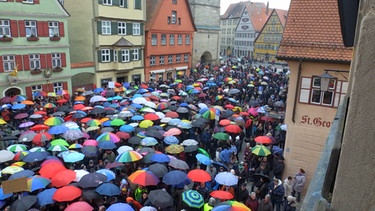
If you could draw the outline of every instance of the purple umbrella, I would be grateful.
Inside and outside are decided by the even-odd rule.
[[[34,122],[26,122],[21,124],[18,126],[21,128],[29,127],[35,124]]]
[[[65,134],[61,135],[67,140],[76,140],[83,137],[84,136],[83,132],[79,131],[81,130],[73,129],[75,130],[69,130],[63,133]]]
[[[29,116],[29,114],[25,113],[21,113],[17,114],[15,117],[14,115],[14,119],[23,119]]]

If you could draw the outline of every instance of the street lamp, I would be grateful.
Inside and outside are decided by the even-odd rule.
[[[325,92],[328,91],[329,85],[331,79],[334,78],[332,75],[330,75],[327,71],[318,77],[320,77],[320,90]]]

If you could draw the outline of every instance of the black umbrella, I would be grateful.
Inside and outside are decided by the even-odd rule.
[[[167,191],[160,189],[156,189],[158,190],[153,190],[149,192],[148,198],[152,204],[153,205],[156,207],[165,208],[173,206],[173,198],[169,195]]]
[[[32,152],[28,154],[22,159],[22,161],[27,162],[35,162],[44,160],[49,154],[48,152]]]
[[[96,157],[98,155],[98,151],[97,147],[93,146],[84,146],[81,151],[82,151],[83,154],[87,157]]]
[[[183,100],[188,103],[192,103],[194,100],[192,98],[188,97]]]
[[[233,114],[233,112],[229,110],[226,110],[222,112],[220,116],[222,118],[228,118],[232,116]]]
[[[184,151],[185,152],[192,152],[196,151],[199,147],[196,145],[193,145],[189,146],[185,146]]]
[[[185,107],[179,107],[176,111],[176,112],[181,113],[189,113],[189,110]]]
[[[156,152],[151,152],[149,153],[144,156],[143,155],[142,161],[147,164],[152,163],[153,163],[155,162],[151,160],[152,155],[156,154],[154,153]]]
[[[105,97],[110,97],[115,96],[115,94],[114,90],[107,90],[105,94],[107,96]]]
[[[16,201],[11,204],[10,210],[12,211],[16,211],[27,210],[31,208],[37,201],[37,196],[33,195],[28,195],[16,200]]]
[[[101,130],[102,133],[107,132],[113,132],[114,130],[114,128],[112,127],[103,127]]]
[[[4,140],[18,140],[18,137],[12,135],[8,135],[6,136],[5,136],[1,139]]]
[[[116,113],[116,110],[108,109],[106,111],[105,109],[105,114],[108,115],[112,115]]]
[[[100,173],[94,172],[92,173],[91,173],[84,175],[78,183],[78,186],[84,188],[90,188],[97,187],[101,184],[107,181],[107,176],[106,176]]]
[[[146,154],[155,152],[156,151],[152,148],[148,147],[144,147],[138,150],[138,152],[142,154]]]
[[[262,174],[253,174],[252,176],[254,180],[254,181],[258,181],[261,177],[262,178],[264,183],[268,183],[270,182],[270,178],[266,175]]]
[[[130,143],[136,145],[140,144],[141,140],[141,138],[137,136],[135,136],[131,137],[128,141]]]
[[[157,139],[162,140],[164,137],[157,131],[159,130],[147,130],[146,133],[147,136],[156,138]]]
[[[75,113],[74,113],[72,117],[74,118],[78,118],[77,119],[86,117],[88,115],[84,112],[77,112]]]
[[[65,112],[63,111],[59,111],[55,112],[51,115],[56,116],[61,116],[59,117],[64,116],[65,116]]]
[[[251,107],[256,107],[260,105],[261,104],[257,101],[250,101],[249,104]]]
[[[63,105],[58,107],[57,106],[56,111],[68,112],[67,111],[71,108],[67,105]]]
[[[227,92],[229,95],[234,95],[240,93],[240,90],[235,88],[231,89]]]
[[[177,106],[173,105],[169,106],[168,109],[172,111],[175,111],[179,108]]]
[[[94,108],[88,113],[94,115],[106,113],[104,112],[106,111],[102,108],[96,107]]]
[[[168,174],[168,170],[166,166],[162,164],[158,163],[156,163],[151,165],[150,165],[147,170],[152,172],[153,173],[159,178],[163,177],[167,172]]]
[[[191,123],[192,126],[195,127],[199,128],[204,126],[206,123],[206,122],[201,121],[197,120],[193,120]]]

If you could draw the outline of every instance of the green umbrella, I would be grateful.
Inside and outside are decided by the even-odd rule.
[[[62,145],[55,145],[50,147],[47,149],[50,151],[60,152],[69,150],[68,149],[68,148]]]
[[[121,126],[125,124],[125,121],[121,120],[123,119],[115,118],[117,119],[113,119],[110,123],[111,126]]]
[[[201,154],[205,155],[210,158],[210,156],[208,152],[202,148],[198,148],[197,152]]]
[[[216,133],[212,136],[216,139],[221,140],[228,140],[229,139],[229,135],[225,133],[221,132],[217,132],[219,133]]]
[[[52,146],[60,145],[69,147],[69,145],[66,140],[62,139],[56,139],[51,142],[50,143],[51,147]]]
[[[270,149],[263,145],[257,145],[255,146],[251,149],[252,153],[258,156],[267,156],[271,154],[271,153]]]

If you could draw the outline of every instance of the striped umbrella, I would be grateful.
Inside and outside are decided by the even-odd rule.
[[[66,151],[69,149],[65,146],[61,145],[55,145],[48,148],[49,151],[58,152]]]
[[[92,119],[90,120],[85,124],[89,127],[94,126],[100,126],[101,124],[102,123],[98,120],[96,119]]]
[[[167,153],[172,154],[178,154],[184,151],[184,147],[180,145],[176,144],[172,144],[170,145],[165,149]]]
[[[252,153],[258,156],[267,156],[271,154],[271,152],[269,148],[263,145],[257,145],[255,146],[251,149]]]
[[[52,103],[48,103],[44,105],[44,108],[56,108],[56,105]]]
[[[108,132],[104,132],[106,133],[103,133],[99,136],[98,136],[96,140],[99,142],[106,141],[113,141],[111,142],[116,143],[120,141],[120,138],[116,135],[114,133]]]
[[[45,188],[50,182],[50,180],[44,177],[35,175],[36,176],[31,177],[27,179],[28,190],[31,192],[35,191],[36,190]]]
[[[8,147],[7,148],[8,151],[15,152],[25,151],[27,150],[27,146],[23,144],[15,144],[11,145]]]
[[[189,207],[196,208],[200,208],[202,207],[204,203],[204,199],[202,195],[198,192],[194,190],[187,190],[182,193],[182,199]]]
[[[0,172],[3,174],[12,174],[25,170],[21,167],[17,166],[9,166],[5,168]]]
[[[225,201],[215,206],[212,210],[213,211],[233,210],[238,211],[251,211],[250,208],[249,208],[245,205],[244,204],[237,201]]]
[[[44,122],[45,125],[52,126],[60,125],[64,123],[64,120],[60,117],[51,117],[47,119]]]
[[[154,186],[158,184],[160,182],[156,175],[155,176],[152,172],[143,170],[138,170],[129,176],[128,178],[132,183],[144,186],[149,186],[153,185]]]
[[[18,161],[24,160],[23,159],[26,155],[30,153],[29,151],[18,151],[15,155],[13,159],[13,160]]]
[[[117,156],[116,159],[117,162],[134,162],[139,160],[142,159],[142,155],[139,153],[133,150],[129,150],[131,151],[127,151]]]

